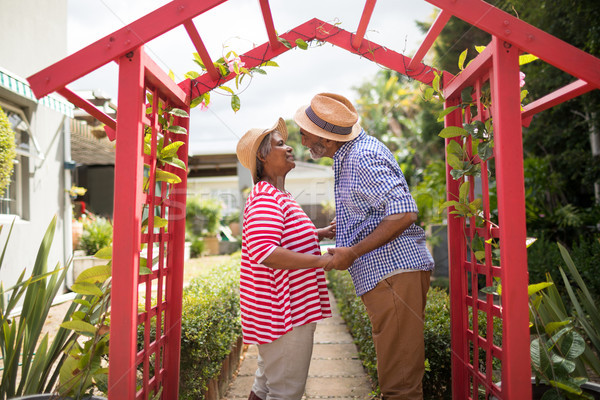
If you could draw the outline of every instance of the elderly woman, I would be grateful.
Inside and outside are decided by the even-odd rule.
[[[332,257],[328,255],[321,256],[318,241],[324,237],[334,237],[335,225],[318,230],[291,195],[285,189],[285,176],[295,165],[291,147],[286,145],[288,135],[285,121],[280,118],[271,129],[250,129],[239,141],[236,152],[239,160],[252,174],[254,185],[245,205],[243,223],[240,287],[240,298],[244,343],[258,345],[258,367],[249,400],[301,399],[305,387],[313,346],[313,339],[317,321],[332,316],[323,268]]]

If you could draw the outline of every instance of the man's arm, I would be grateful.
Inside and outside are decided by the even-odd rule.
[[[350,247],[345,247],[329,248],[328,252],[333,255],[333,259],[325,268],[325,270],[335,269],[342,270],[348,269],[357,258],[388,243],[399,236],[417,220],[417,213],[401,213],[387,216],[381,222],[370,234],[358,243]]]

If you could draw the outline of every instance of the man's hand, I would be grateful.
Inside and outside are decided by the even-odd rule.
[[[331,221],[330,225],[324,228],[317,229],[318,236],[318,240],[320,241],[326,238],[329,239],[334,239],[336,234],[336,224],[335,219]]]
[[[353,263],[357,259],[359,255],[355,253],[353,249],[349,247],[337,247],[333,248],[328,248],[328,253],[333,255],[333,258],[325,268],[326,272],[332,269],[341,270],[347,270]]]

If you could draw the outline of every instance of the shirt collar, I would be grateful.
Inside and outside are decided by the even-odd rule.
[[[363,128],[356,138],[343,144],[334,154],[334,158],[333,156],[334,161],[341,161],[350,150],[357,141],[362,139],[367,136]]]

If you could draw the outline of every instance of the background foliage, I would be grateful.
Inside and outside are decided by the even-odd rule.
[[[11,129],[11,125],[6,115],[0,106],[0,197],[3,196],[5,189],[10,184],[10,180],[13,170],[13,161],[16,156],[15,132]]]

